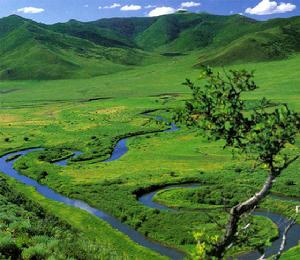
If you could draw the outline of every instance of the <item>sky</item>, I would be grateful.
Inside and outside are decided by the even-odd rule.
[[[196,0],[192,1],[188,0],[0,0],[0,17],[4,17],[12,14],[16,14],[40,22],[50,24],[58,22],[64,22],[73,19],[84,21],[89,21],[111,17],[153,16],[157,16],[176,12],[178,10],[182,9],[194,12],[206,12],[214,14],[228,15],[233,14],[242,14],[256,19],[263,20],[279,17],[287,17],[300,15],[300,0]]]

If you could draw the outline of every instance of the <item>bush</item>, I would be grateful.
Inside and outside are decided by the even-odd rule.
[[[285,183],[285,185],[289,186],[293,186],[297,184],[292,180],[286,180]]]
[[[4,256],[9,257],[12,259],[18,259],[21,253],[21,251],[16,244],[12,237],[7,235],[0,235],[0,254]]]
[[[47,246],[41,245],[43,244],[39,244],[28,248],[23,251],[22,256],[25,260],[37,260],[46,259],[50,254],[50,253],[46,247]]]

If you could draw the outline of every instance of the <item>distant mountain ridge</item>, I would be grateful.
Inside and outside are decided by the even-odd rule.
[[[213,15],[205,13],[194,13],[180,12],[175,14],[157,17],[123,18],[115,18],[103,19],[92,22],[80,22],[72,19],[68,22],[49,25],[39,23],[14,15],[0,19],[0,79],[57,79],[91,77],[115,72],[159,61],[165,57],[164,53],[186,53],[193,51],[199,51],[199,59],[195,64],[223,65],[240,62],[253,62],[287,58],[288,56],[300,51],[300,17],[294,17],[286,19],[275,19],[261,22],[240,15],[224,16]]]

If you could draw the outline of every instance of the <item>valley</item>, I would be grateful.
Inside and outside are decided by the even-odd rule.
[[[179,253],[172,259],[195,258],[197,243],[192,233],[205,232],[208,239],[221,234],[218,224],[225,224],[228,216],[223,199],[231,206],[255,193],[265,181],[266,175],[262,170],[251,172],[252,162],[243,155],[233,156],[229,149],[223,149],[224,141],[211,142],[195,130],[177,122],[172,131],[168,130],[175,114],[191,96],[189,88],[182,85],[186,77],[201,84],[199,64],[213,65],[215,70],[245,69],[254,73],[259,89],[245,96],[250,106],[264,96],[277,104],[286,103],[298,113],[300,108],[299,74],[300,54],[300,17],[259,22],[242,16],[217,16],[206,14],[178,13],[157,18],[114,18],[84,23],[73,20],[63,24],[44,25],[15,16],[0,19],[0,96],[0,170],[0,206],[5,212],[0,214],[0,258],[16,254],[12,259],[79,259],[168,259],[165,255],[141,243],[109,222],[107,218],[114,219],[148,241]],[[270,246],[281,234],[278,229],[284,218],[292,217],[300,197],[299,159],[279,176],[272,190],[273,195],[264,200],[258,211],[279,215],[277,223],[265,215],[255,214],[251,218],[251,239],[229,249],[225,257],[238,256]],[[61,202],[7,176],[4,165],[35,182],[34,187],[48,187],[65,198],[86,203],[81,206]],[[300,255],[299,234],[300,215],[296,215],[297,231],[293,233],[293,245],[286,250],[280,259],[298,259]],[[153,208],[140,201],[141,196],[157,190],[152,202],[172,210]],[[159,190],[169,185],[180,185],[198,183],[196,187]],[[118,143],[125,138],[125,142],[119,146],[121,155],[110,159]],[[100,219],[94,211],[106,213]],[[300,148],[298,142],[292,148],[296,152]],[[240,23],[239,30],[233,30],[235,23]],[[279,199],[285,196],[296,201]],[[31,148],[44,148],[27,152]],[[10,157],[22,153],[18,158]]]

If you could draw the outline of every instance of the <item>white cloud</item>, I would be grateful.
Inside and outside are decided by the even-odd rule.
[[[202,4],[198,2],[194,2],[192,1],[190,2],[185,2],[181,3],[181,7],[184,8],[198,7]]]
[[[146,9],[156,8],[158,6],[154,5],[148,5],[143,7]]]
[[[43,8],[29,7],[25,7],[17,9],[17,12],[21,12],[27,14],[34,14],[41,13],[45,11]]]
[[[126,5],[121,7],[120,10],[123,11],[136,11],[141,9],[143,8],[139,5],[135,5],[131,4],[132,5]]]
[[[111,9],[121,7],[121,4],[117,3],[113,3],[111,6],[107,6],[103,8],[113,8]]]
[[[112,5],[108,6],[103,6],[105,7],[99,6],[98,9],[112,9],[116,8],[121,7],[121,4],[117,3],[113,3]]]
[[[262,0],[259,4],[252,8],[250,7],[245,10],[245,14],[246,13],[254,15],[267,15],[279,13],[283,13],[292,11],[296,9],[296,5],[290,3],[286,3],[282,2],[278,3],[276,1],[266,0]]]
[[[158,7],[149,12],[148,16],[152,17],[164,15],[175,13],[177,10],[171,7],[168,7],[164,6],[162,7]]]

